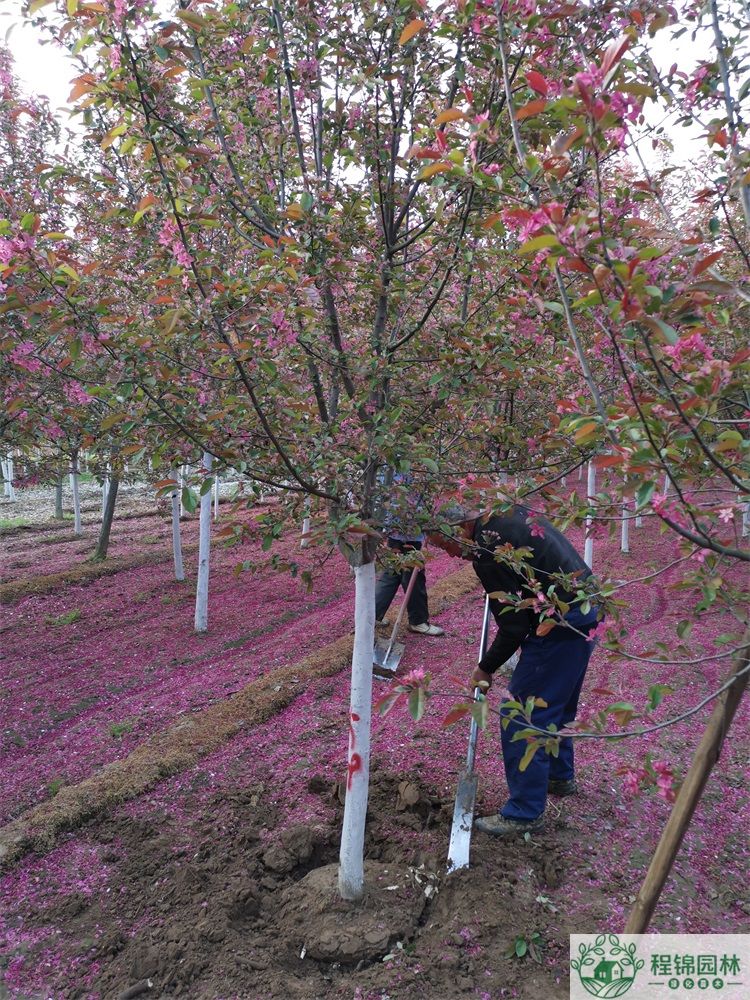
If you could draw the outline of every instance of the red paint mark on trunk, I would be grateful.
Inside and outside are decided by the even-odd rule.
[[[353,778],[356,773],[362,770],[362,759],[360,755],[356,753],[351,755],[348,767],[347,790],[351,789]]]

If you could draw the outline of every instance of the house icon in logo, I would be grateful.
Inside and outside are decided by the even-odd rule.
[[[623,978],[623,970],[620,962],[616,960],[612,961],[603,960],[598,963],[594,970],[594,979],[599,982],[607,984]]]

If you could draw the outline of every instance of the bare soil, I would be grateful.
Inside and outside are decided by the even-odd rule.
[[[164,997],[321,1000],[327,998],[502,998],[563,1000],[568,994],[565,967],[568,927],[551,928],[546,891],[559,885],[564,867],[562,846],[571,836],[562,823],[529,842],[498,843],[475,833],[471,868],[446,877],[435,858],[410,853],[387,835],[396,814],[406,828],[430,829],[448,839],[453,804],[413,781],[378,771],[373,776],[367,834],[366,897],[360,904],[343,903],[336,894],[336,858],[342,791],[321,778],[310,780],[311,787],[336,806],[331,824],[284,826],[283,816],[269,804],[263,786],[237,789],[230,804],[221,799],[222,830],[213,825],[210,810],[188,849],[169,817],[162,823],[124,818],[107,819],[85,831],[86,839],[96,845],[125,891],[104,901],[74,895],[30,917],[33,925],[64,925],[78,949],[68,959],[99,969],[95,980],[60,992],[60,1000],[95,995],[107,998]],[[515,941],[547,926],[539,961],[514,956]],[[269,842],[267,832],[278,825],[284,832]],[[606,918],[606,901],[601,902],[601,918]],[[131,937],[121,929],[139,928]]]

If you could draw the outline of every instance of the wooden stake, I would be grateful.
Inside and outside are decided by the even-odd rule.
[[[747,668],[750,663],[750,628],[743,637],[743,647],[735,656],[728,680],[734,677],[734,682],[716,699],[714,708],[663,832],[625,927],[625,933],[637,934],[646,932],[664,886],[711,772],[718,759],[730,725],[747,686],[749,675]]]

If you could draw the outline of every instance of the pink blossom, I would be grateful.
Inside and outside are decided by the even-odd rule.
[[[411,671],[404,675],[400,682],[404,687],[411,687],[413,688],[423,686],[428,678],[428,675],[424,668],[419,667],[411,670]]]

